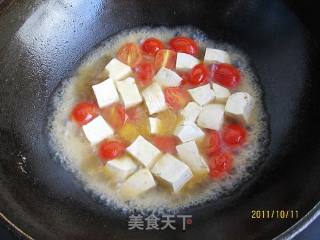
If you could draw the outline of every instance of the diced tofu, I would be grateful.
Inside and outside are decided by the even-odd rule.
[[[106,170],[112,177],[118,181],[123,181],[137,170],[138,168],[137,164],[128,156],[123,156],[123,157],[115,159],[108,161],[107,162],[105,165]]]
[[[142,164],[146,167],[148,168],[152,167],[155,162],[157,158],[161,153],[159,149],[158,149],[144,138],[142,136],[138,136],[135,140],[127,149],[128,152],[134,157]]]
[[[225,103],[230,95],[230,91],[226,88],[222,86],[215,83],[212,83],[212,88],[215,94],[215,100],[216,102]]]
[[[222,50],[209,48],[206,48],[204,59],[204,62],[207,64],[216,63],[214,62],[227,63],[231,63],[230,57],[228,53]]]
[[[211,89],[210,84],[207,84],[202,86],[188,90],[193,99],[200,105],[202,106],[206,104],[215,99],[215,94],[213,90]]]
[[[85,125],[82,126],[83,131],[86,137],[92,145],[94,145],[98,143],[104,139],[109,137],[113,135],[113,130],[103,118],[104,117],[98,116]]]
[[[176,69],[179,70],[185,71],[186,70],[190,70],[196,65],[200,63],[200,61],[195,57],[189,54],[183,53],[179,53],[178,51],[177,55],[176,64]]]
[[[105,67],[105,68],[109,74],[109,77],[115,81],[117,81],[123,79],[127,77],[131,74],[131,67],[123,63],[117,59],[115,58],[113,58]]]
[[[185,142],[198,139],[198,138],[202,138],[204,135],[204,133],[194,122],[190,121],[181,121],[183,122],[179,123],[174,132],[174,135],[178,137],[182,142]]]
[[[194,102],[191,102],[187,104],[181,112],[182,117],[183,115],[184,120],[186,120],[190,121],[195,122],[202,108],[202,107],[198,105],[198,104]]]
[[[178,192],[192,177],[192,173],[190,169],[187,165],[170,154],[164,154],[155,164],[151,170],[152,173],[157,177],[158,177],[165,182],[170,185],[170,186],[174,192]]]
[[[180,159],[187,164],[195,175],[204,175],[208,173],[209,172],[209,168],[206,162],[203,158],[199,153],[198,148],[195,142],[196,141],[189,141],[176,146],[177,152]]]
[[[159,133],[160,126],[161,122],[160,119],[151,117],[149,117],[149,122],[150,132],[151,134],[155,134]]]
[[[125,197],[128,198],[132,198],[146,192],[156,186],[156,183],[149,169],[140,169],[128,178],[123,184],[120,189],[120,193]]]
[[[238,92],[229,96],[229,97],[226,104],[225,109],[226,114],[230,115],[239,119],[239,120],[243,120],[248,123],[250,119],[250,116],[254,106],[254,98],[249,94],[245,92]]]
[[[113,81],[111,78],[108,79],[98,84],[92,86],[93,90],[97,100],[97,102],[100,108],[102,108],[120,100],[119,96]]]
[[[224,120],[224,105],[220,104],[209,104],[205,106],[204,106],[199,115],[197,122],[198,126],[205,128],[216,130],[220,130],[223,124]]]
[[[159,84],[155,82],[142,91],[142,95],[144,99],[150,115],[160,112],[166,109],[167,107],[165,99],[165,97]]]
[[[137,105],[143,101],[143,100],[139,92],[139,90],[135,82],[134,78],[129,77],[129,78],[126,79],[121,81],[117,81],[116,84],[117,88],[119,92],[123,102],[125,106],[125,108],[129,108],[134,106]]]
[[[164,87],[174,87],[179,86],[182,79],[177,73],[169,69],[165,68],[161,68],[154,77],[155,81],[159,84]]]

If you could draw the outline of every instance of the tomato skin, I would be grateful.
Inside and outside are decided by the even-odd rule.
[[[126,64],[132,67],[133,67],[139,63],[142,59],[142,53],[140,48],[137,44],[133,43],[127,43],[124,45],[118,50],[117,55],[117,59]]]
[[[233,155],[229,152],[222,152],[217,155],[210,158],[209,161],[209,168],[210,170],[209,175],[212,179],[217,180],[218,180],[224,177],[232,170],[233,166]]]
[[[191,72],[190,81],[191,85],[197,85],[195,86],[208,83],[209,71],[206,65],[202,63],[195,65]]]
[[[80,125],[85,125],[99,115],[99,110],[97,104],[93,102],[80,102],[74,107],[71,113],[71,119]]]
[[[148,38],[143,42],[142,47],[143,51],[149,55],[154,56],[155,56],[157,52],[165,47],[164,45],[159,39],[155,38]]]
[[[179,87],[167,87],[169,88],[165,88],[164,91],[165,99],[168,105],[174,110],[178,110],[182,108],[190,101],[190,97],[188,92],[186,90]]]
[[[244,144],[246,140],[247,136],[247,132],[245,128],[242,125],[238,124],[231,124],[224,126],[222,130],[222,138],[225,144],[230,147],[238,147]]]
[[[146,62],[141,62],[143,63],[139,63],[133,70],[135,72],[136,78],[140,85],[142,86],[146,86],[150,84],[152,80],[155,73],[154,69],[153,64]]]
[[[111,160],[124,154],[125,150],[125,144],[121,142],[118,140],[104,140],[100,145],[98,150],[98,154],[102,161],[104,162],[110,160]]]
[[[107,107],[102,110],[102,114],[103,116],[111,126],[115,129],[120,129],[124,124],[126,120],[126,117],[125,108],[122,104],[118,103],[116,103],[112,105]]]
[[[223,63],[221,64],[214,64],[212,67],[212,78],[218,83],[227,88],[232,89],[236,88],[240,83],[241,79],[241,74],[239,69],[230,64]]]
[[[214,130],[211,130],[207,131],[205,139],[206,143],[207,151],[206,151],[208,156],[211,156],[219,154],[221,150],[221,141],[220,136],[218,132]]]
[[[176,64],[176,59],[177,55],[175,51],[167,49],[163,49],[158,51],[155,57],[154,64],[155,70],[158,71],[161,67],[165,67],[169,69],[174,69]]]
[[[180,52],[190,54],[195,56],[198,55],[199,49],[198,44],[192,39],[188,37],[178,36],[173,38],[169,41],[169,45],[170,49],[175,50],[173,51]]]
[[[154,136],[152,139],[153,142],[156,147],[163,152],[168,153],[174,154],[178,151],[176,151],[176,146],[179,142],[178,138],[175,136]]]

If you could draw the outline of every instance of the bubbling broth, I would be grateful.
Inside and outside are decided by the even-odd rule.
[[[214,200],[236,188],[253,174],[250,170],[257,166],[266,149],[268,141],[268,127],[267,116],[263,104],[261,92],[256,77],[250,68],[247,57],[241,52],[232,46],[215,42],[207,38],[205,34],[193,27],[168,28],[162,27],[160,28],[140,28],[122,32],[108,39],[84,59],[72,78],[64,81],[54,97],[53,102],[55,110],[49,122],[49,127],[51,138],[51,144],[57,158],[68,170],[73,172],[83,184],[86,190],[103,200],[109,206],[118,209],[129,209],[134,208],[150,210],[165,208],[171,210],[197,205],[209,200]],[[149,37],[158,38],[167,43],[171,38],[179,35],[191,37],[199,44],[200,51],[199,56],[203,56],[206,47],[221,49],[229,53],[231,61],[241,71],[242,79],[236,91],[243,91],[248,93],[256,100],[247,129],[247,139],[244,145],[234,155],[233,170],[222,179],[217,181],[207,178],[200,181],[196,178],[189,181],[178,193],[174,193],[165,187],[156,187],[135,198],[129,199],[124,198],[118,191],[122,184],[109,179],[104,170],[104,166],[97,154],[98,149],[90,144],[79,126],[70,120],[70,113],[77,102],[87,100],[96,101],[91,86],[107,79],[108,75],[105,69],[106,64],[115,56],[118,49],[127,42],[141,43],[145,39]],[[171,134],[181,118],[170,109],[159,113],[158,117],[165,123],[160,130],[164,134]],[[137,136],[134,128],[130,129],[130,125],[128,130],[116,133],[123,139],[131,143]],[[149,141],[152,136],[148,132],[147,122],[140,122],[138,132]],[[197,143],[201,154],[205,154],[205,145],[200,139]],[[145,106],[141,104],[141,110],[145,115],[148,111]],[[158,184],[162,185],[157,179]]]

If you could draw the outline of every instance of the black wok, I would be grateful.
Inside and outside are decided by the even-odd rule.
[[[274,0],[195,1],[145,0],[138,1],[120,0],[95,0],[23,1],[0,1],[0,110],[0,219],[22,238],[52,239],[195,239],[199,237],[206,239],[289,239],[302,229],[319,214],[320,186],[320,159],[319,68],[320,60],[316,24],[312,24],[309,15],[313,12],[312,7],[304,9],[296,8],[298,18],[294,13],[295,2],[285,2]],[[264,91],[265,105],[270,118],[270,144],[262,164],[252,178],[231,194],[219,200],[184,210],[183,214],[193,214],[193,224],[185,231],[128,231],[127,216],[108,208],[84,190],[79,182],[57,162],[52,160],[49,151],[46,123],[49,112],[48,105],[50,96],[61,81],[71,76],[83,57],[102,41],[121,30],[144,25],[153,26],[192,25],[201,29],[212,39],[230,43],[248,54]],[[300,212],[298,218],[276,219],[251,219],[252,210],[291,210]],[[298,6],[309,3],[305,1]]]

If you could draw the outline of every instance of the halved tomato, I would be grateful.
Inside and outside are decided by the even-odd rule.
[[[122,62],[132,67],[133,67],[139,63],[142,59],[142,53],[140,48],[137,44],[133,43],[127,43],[124,45],[118,50],[117,55],[117,59],[118,59]]]
[[[157,52],[154,63],[155,70],[158,71],[161,67],[165,67],[170,69],[174,69],[176,64],[176,52],[172,50],[164,49],[162,49]]]
[[[98,154],[99,156],[103,162],[110,160],[111,160],[124,154],[125,152],[126,147],[125,144],[118,140],[105,140],[99,145]]]
[[[212,67],[212,78],[218,83],[224,86],[224,87],[232,89],[236,87],[240,84],[241,76],[240,70],[230,64],[223,63],[221,64],[214,64]]]
[[[220,136],[218,132],[214,130],[208,130],[206,134],[205,141],[206,147],[206,151],[208,156],[217,155],[221,150],[221,143]]]
[[[222,138],[226,145],[230,147],[237,147],[243,145],[246,140],[247,132],[245,128],[242,125],[238,124],[230,124],[225,126],[224,126],[222,130]]]
[[[116,103],[107,107],[102,110],[102,114],[103,116],[112,127],[116,129],[120,129],[124,124],[126,119],[125,107],[121,104],[120,103]]]
[[[156,147],[163,152],[168,153],[175,154],[176,152],[176,147],[179,142],[178,138],[175,136],[154,136],[152,139],[153,142]]]
[[[190,100],[190,96],[188,92],[186,90],[179,87],[167,87],[169,88],[165,88],[164,91],[165,99],[168,105],[174,110],[178,110],[184,107]]]
[[[220,179],[226,176],[232,170],[233,166],[233,156],[231,153],[227,152],[222,152],[217,155],[210,158],[209,161],[209,167],[210,171],[209,173],[210,177],[216,180]]]
[[[149,55],[154,56],[160,50],[164,48],[164,44],[159,39],[155,38],[148,38],[143,42],[142,47],[143,51]]]
[[[96,117],[98,116],[99,110],[97,104],[93,102],[80,102],[74,107],[71,113],[71,119],[80,125],[85,125]]]
[[[145,62],[141,62],[143,63],[139,63],[138,65],[134,67],[133,71],[135,72],[136,78],[136,79],[141,86],[146,86],[150,84],[155,73],[153,64],[151,63]]]
[[[199,50],[198,45],[193,39],[188,37],[187,37],[180,36],[172,38],[169,42],[169,45],[170,49],[175,50],[173,51],[180,52],[190,54],[195,56],[198,54]]]
[[[195,65],[191,72],[190,83],[193,85],[199,85],[208,83],[209,71],[206,65],[202,63]]]

